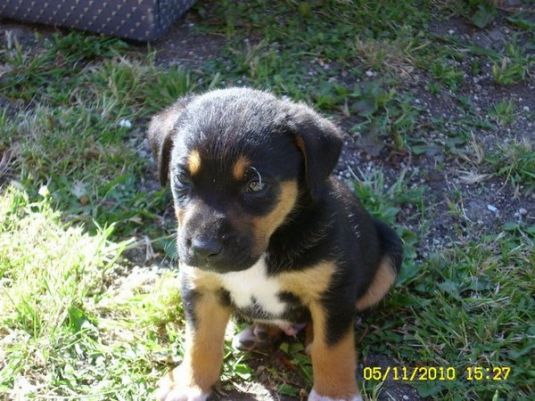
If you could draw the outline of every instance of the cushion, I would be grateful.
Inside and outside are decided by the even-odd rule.
[[[154,40],[163,34],[172,23],[189,9],[196,0],[0,0],[0,16],[18,20],[80,29],[115,36],[142,41]]]

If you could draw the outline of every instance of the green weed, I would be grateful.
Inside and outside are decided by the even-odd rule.
[[[506,182],[510,181],[515,185],[524,185],[531,189],[535,186],[535,155],[532,144],[528,140],[521,142],[514,142],[500,147],[497,151],[490,153],[486,159],[488,163],[496,175],[504,177]]]
[[[490,114],[501,126],[505,126],[509,125],[514,121],[515,117],[514,102],[511,100],[502,100],[494,105],[490,113]]]
[[[20,45],[6,52],[4,58],[11,68],[0,80],[0,91],[7,97],[11,99],[19,99],[28,102],[38,96],[40,100],[47,96],[52,102],[64,104],[71,99],[69,88],[78,86],[80,79],[80,71],[89,63],[101,59],[112,57],[127,49],[127,45],[120,40],[100,37],[86,36],[80,33],[71,33],[67,35],[55,35],[44,43],[44,48],[36,54],[30,50],[25,49]]]
[[[522,49],[516,43],[511,43],[506,45],[505,53],[495,61],[492,67],[492,74],[495,82],[501,85],[511,85],[523,81],[529,73],[530,67],[534,62],[533,58],[525,55]]]
[[[450,65],[445,61],[437,61],[431,65],[431,73],[433,77],[451,89],[456,90],[462,82],[464,75],[463,71],[456,68]]]
[[[366,134],[378,137],[383,136],[390,137],[394,142],[396,149],[404,149],[408,138],[412,135],[416,126],[416,122],[419,111],[408,96],[399,95],[395,89],[386,90],[380,83],[373,81],[357,88],[347,97],[351,100],[349,104],[349,110],[365,120],[353,127],[354,131],[364,131]]]

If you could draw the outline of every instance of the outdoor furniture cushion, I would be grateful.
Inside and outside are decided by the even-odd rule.
[[[149,41],[157,38],[165,32],[173,22],[191,7],[195,0],[0,0],[0,16],[12,19],[73,28],[142,41]]]

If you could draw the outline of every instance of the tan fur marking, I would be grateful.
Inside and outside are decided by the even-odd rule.
[[[193,175],[197,174],[200,169],[201,165],[201,158],[199,152],[196,150],[192,150],[188,157],[188,169],[191,175]]]
[[[298,148],[301,152],[304,158],[305,168],[306,171],[307,167],[307,154],[304,141],[302,137],[300,136],[296,136],[295,139],[295,143]]]
[[[309,356],[311,353],[311,349],[314,338],[313,324],[311,323],[312,322],[308,323],[305,329],[305,340],[304,342],[305,346],[305,351]]]
[[[279,280],[282,290],[292,293],[299,297],[304,304],[308,305],[312,302],[320,299],[322,294],[328,289],[333,274],[336,270],[335,266],[333,262],[323,262],[313,267],[298,271],[283,272],[279,276]]]
[[[185,213],[184,209],[180,208],[175,208],[175,214],[177,219],[178,225],[182,225],[183,223]]]
[[[379,302],[387,293],[393,284],[396,278],[396,274],[389,257],[384,257],[380,264],[370,285],[365,294],[358,299],[356,303],[356,309],[360,311],[365,309]]]
[[[207,394],[219,378],[223,354],[224,334],[230,315],[230,308],[221,305],[216,293],[208,292],[200,296],[195,307],[195,328],[187,322],[184,359],[182,363],[173,373],[174,383],[191,388],[199,388]]]
[[[244,177],[246,170],[250,165],[251,163],[249,159],[243,155],[241,155],[234,164],[232,172],[234,179],[238,181],[241,181]]]
[[[297,198],[298,192],[297,181],[285,181],[281,183],[281,192],[276,206],[268,215],[253,219],[252,222],[256,245],[256,251],[261,252],[264,250],[271,235],[284,221],[287,216],[294,206]]]
[[[354,335],[352,327],[349,329],[345,336],[334,345],[327,344],[326,339],[326,315],[322,306],[319,303],[315,302],[310,305],[310,311],[312,316],[314,337],[310,349],[313,368],[314,383],[313,387],[318,394],[336,399],[349,399],[359,392],[355,377],[356,363],[356,355],[354,343]]]
[[[222,288],[221,278],[218,274],[202,270],[198,268],[181,264],[180,269],[182,276],[182,280],[187,279],[191,283],[191,287],[195,289],[200,292],[215,292]]]

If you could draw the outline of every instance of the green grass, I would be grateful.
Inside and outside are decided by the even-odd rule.
[[[357,115],[361,121],[354,126],[352,130],[364,132],[367,135],[374,137],[385,137],[392,140],[396,149],[401,150],[405,149],[408,139],[413,137],[417,124],[417,119],[419,112],[419,108],[413,104],[412,100],[408,94],[400,94],[393,88],[387,91],[379,82],[371,81],[358,88],[352,93],[344,97],[353,101],[350,111]]]
[[[51,208],[49,194],[42,188],[43,199],[31,203],[28,194],[15,187],[7,187],[0,198],[0,327],[2,350],[0,357],[0,393],[30,399],[47,395],[74,398],[89,396],[93,399],[144,399],[152,389],[158,362],[156,355],[168,348],[167,339],[177,334],[171,327],[163,338],[157,330],[167,323],[174,325],[179,323],[174,277],[145,274],[145,283],[132,274],[119,281],[113,278],[118,274],[125,275],[127,266],[119,258],[128,242],[110,242],[112,227],[100,229],[93,235],[84,232],[81,226],[62,223],[60,214]]]
[[[533,189],[535,185],[535,155],[532,144],[527,140],[520,142],[515,142],[505,145],[500,146],[497,150],[491,153],[487,157],[487,163],[497,176],[504,177],[507,182],[511,181],[515,186],[522,185],[529,187],[526,189]]]
[[[365,174],[360,173],[361,177],[357,177],[354,184],[354,191],[371,215],[395,227],[402,214],[405,226],[415,225],[419,228],[417,232],[402,226],[397,230],[404,243],[404,255],[403,270],[398,278],[398,282],[400,285],[415,275],[418,268],[415,262],[416,257],[415,248],[418,241],[418,235],[423,233],[427,230],[423,223],[427,212],[424,200],[425,187],[408,183],[407,171],[402,171],[397,178],[391,185],[387,184],[384,174],[379,169]]]
[[[386,301],[386,307],[365,324],[370,331],[363,343],[363,353],[380,351],[394,357],[401,366],[454,366],[459,377],[456,381],[439,381],[419,382],[415,384],[421,394],[448,400],[465,399],[492,399],[497,393],[498,399],[528,400],[533,391],[533,360],[528,356],[533,352],[534,318],[533,284],[535,260],[533,226],[530,235],[525,234],[511,235],[505,232],[497,237],[487,236],[480,241],[458,244],[453,248],[420,263],[418,273]],[[511,366],[511,377],[506,381],[467,381],[465,368],[470,366]]]
[[[55,34],[44,42],[44,46],[37,54],[24,48],[17,42],[14,47],[3,52],[2,58],[11,68],[7,76],[3,77],[0,87],[5,96],[12,97],[26,101],[30,101],[37,96],[42,100],[46,99],[52,102],[65,102],[71,100],[72,91],[65,91],[65,88],[77,86],[82,77],[81,72],[83,68],[93,62],[116,55],[127,47],[125,43],[116,39],[84,37],[76,33],[65,35]]]
[[[492,67],[492,74],[496,83],[503,85],[509,85],[521,82],[525,79],[535,62],[535,58],[525,54],[523,49],[514,42],[507,45],[503,54],[496,57]]]
[[[139,178],[143,171],[144,162],[126,142],[127,130],[120,127],[114,118],[107,118],[103,110],[93,106],[89,107],[48,108],[40,106],[28,113],[22,113],[12,122],[9,130],[13,148],[16,158],[14,162],[21,168],[21,180],[29,189],[29,194],[35,197],[37,188],[44,183],[48,186],[54,205],[62,209],[68,219],[86,223],[87,228],[117,222],[117,232],[130,231],[143,223],[143,218],[152,218],[150,205],[154,203],[161,204],[163,197],[148,198],[145,194],[138,193]]]
[[[487,1],[297,1],[200,2],[196,6],[195,32],[208,32],[225,37],[221,55],[191,69],[159,66],[154,50],[131,46],[120,40],[75,33],[36,37],[37,45],[16,42],[0,49],[0,104],[10,104],[0,112],[0,397],[134,400],[147,400],[167,366],[181,359],[183,320],[174,271],[134,267],[154,251],[166,264],[175,262],[173,221],[163,212],[170,204],[169,192],[158,188],[143,139],[148,117],[184,94],[233,85],[249,85],[309,103],[356,135],[357,144],[364,137],[382,145],[371,171],[355,167],[354,189],[371,213],[396,227],[406,246],[402,275],[392,295],[363,320],[358,335],[360,355],[382,354],[405,366],[455,366],[460,377],[454,382],[412,382],[420,394],[447,400],[527,400],[535,390],[532,361],[534,330],[534,226],[524,219],[493,227],[485,234],[463,225],[462,204],[467,195],[461,188],[447,188],[450,209],[436,206],[432,188],[424,181],[435,172],[451,174],[451,167],[493,177],[502,188],[511,183],[516,194],[533,194],[535,169],[532,143],[520,140],[501,144],[505,129],[517,128],[520,104],[501,95],[483,113],[464,90],[465,78],[487,73],[504,92],[533,78],[534,59],[528,46],[535,34],[529,15],[505,12]],[[312,381],[311,364],[300,341],[284,342],[260,370],[253,356],[234,351],[227,342],[222,388],[226,389],[270,375],[270,386],[280,393],[296,397],[307,392]],[[512,33],[502,48],[485,49],[460,36],[431,34],[431,27],[451,17],[460,17],[482,31],[503,20]],[[466,366],[512,366],[511,378],[502,382],[470,382],[461,377]],[[450,214],[454,232],[469,233],[430,252],[423,244],[441,234],[432,231],[438,213]],[[449,106],[430,117],[420,101],[424,97],[438,103],[447,98]],[[385,387],[377,382],[360,383],[371,399],[376,399]],[[500,137],[499,146],[484,148],[482,137]],[[121,126],[122,119],[132,123],[131,129]],[[124,254],[138,254],[129,260]]]
[[[505,126],[509,125],[514,121],[515,117],[515,106],[513,100],[502,100],[494,105],[492,109],[490,114],[501,126]]]
[[[404,229],[400,233],[405,242],[406,252],[402,273],[395,292],[385,301],[380,309],[365,319],[361,331],[367,333],[361,344],[363,355],[380,353],[391,357],[397,362],[396,366],[417,367],[423,366],[454,367],[457,373],[456,381],[418,381],[411,383],[417,388],[420,395],[449,400],[466,399],[509,399],[528,400],[534,389],[533,361],[528,355],[533,352],[535,331],[535,302],[532,296],[535,290],[535,225],[511,224],[505,225],[499,235],[485,235],[477,241],[469,240],[456,244],[426,259],[420,259],[413,251],[418,236],[426,232],[425,227],[420,227],[417,233]],[[355,190],[371,214],[393,224],[399,218],[402,207],[412,206],[413,214],[403,220],[410,225],[411,218],[418,222],[426,221],[427,212],[423,200],[425,188],[408,184],[405,172],[392,185],[386,185],[384,175],[378,170],[355,182]],[[472,366],[495,367],[511,367],[511,376],[508,381],[468,380],[467,368]],[[514,153],[516,162],[511,163],[517,177],[522,169],[518,166],[529,153],[527,148],[516,145],[507,154]],[[381,390],[381,381],[365,381],[364,392],[374,399]],[[533,177],[522,177],[521,182],[528,182]]]

